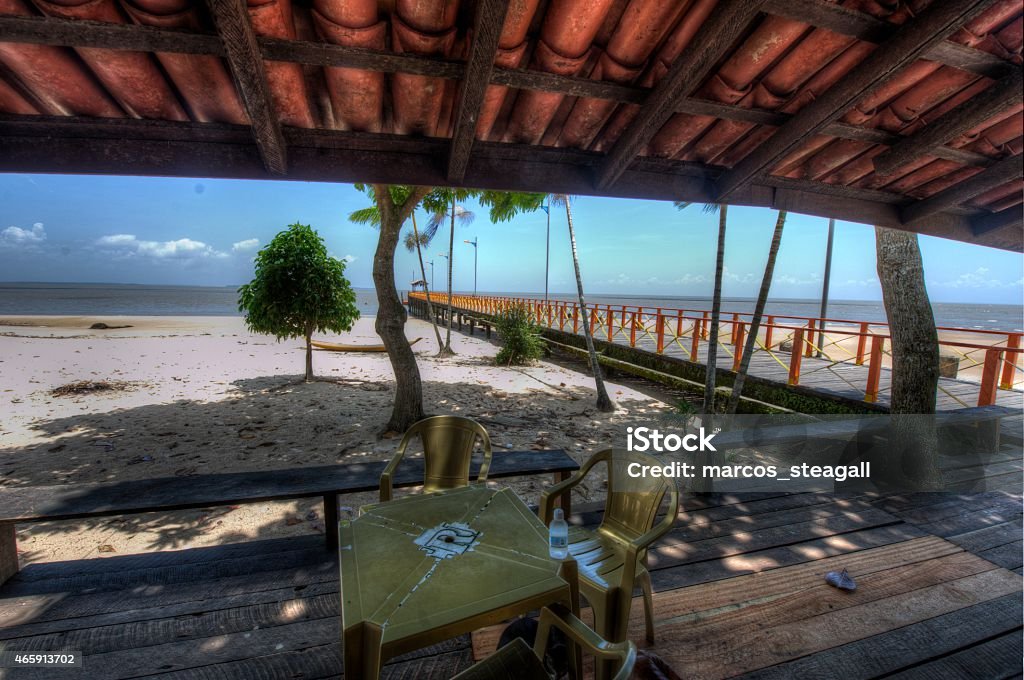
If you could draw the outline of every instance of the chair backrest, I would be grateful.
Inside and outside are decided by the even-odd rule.
[[[604,516],[597,531],[611,538],[627,542],[648,532],[653,526],[660,506],[667,493],[671,495],[670,510],[678,504],[678,491],[672,478],[650,476],[634,477],[629,475],[628,466],[633,463],[652,466],[664,467],[666,462],[645,454],[617,449],[607,449],[594,455],[591,460],[606,463],[608,474],[607,492]]]
[[[485,429],[478,423],[468,418],[456,416],[435,416],[418,421],[406,433],[399,448],[403,450],[413,436],[419,435],[424,447],[424,492],[430,492],[460,487],[469,485],[470,466],[474,447],[477,437],[481,438],[484,458],[477,479],[486,480],[492,455],[490,439]]]

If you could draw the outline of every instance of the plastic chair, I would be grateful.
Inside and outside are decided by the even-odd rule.
[[[473,451],[477,436],[482,440],[484,458],[477,478],[478,482],[486,480],[492,456],[491,442],[486,431],[479,423],[467,418],[456,416],[434,416],[419,421],[412,425],[403,437],[394,456],[380,476],[380,502],[391,501],[393,476],[412,438],[417,435],[422,439],[424,450],[424,492],[430,492],[467,486],[470,482],[469,475]]]
[[[664,466],[664,461],[645,454],[608,449],[593,455],[574,476],[545,490],[541,496],[539,516],[546,524],[550,523],[553,510],[552,500],[579,484],[597,463],[607,463],[608,481],[604,517],[595,532],[572,526],[569,533],[569,551],[578,563],[580,575],[580,590],[594,610],[595,630],[606,639],[615,642],[626,640],[634,585],[638,582],[642,589],[645,613],[646,640],[650,643],[654,642],[652,586],[646,564],[647,548],[673,527],[679,508],[679,493],[673,479],[661,477],[630,478],[626,467],[631,463]],[[669,498],[667,512],[658,525],[654,525],[658,510],[667,493]]]
[[[551,680],[543,661],[552,626],[562,631],[570,640],[601,661],[618,662],[613,680],[627,680],[631,674],[636,660],[636,646],[630,641],[614,643],[604,640],[564,607],[555,606],[541,609],[536,639],[532,650],[522,638],[517,638],[478,663],[456,676],[453,680]],[[576,668],[576,677],[580,677],[581,669]]]

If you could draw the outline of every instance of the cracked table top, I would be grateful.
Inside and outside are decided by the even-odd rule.
[[[568,586],[558,574],[562,562],[548,555],[547,529],[510,488],[496,489],[477,484],[452,490],[408,497],[366,507],[357,519],[340,522],[340,557],[343,629],[367,623],[382,627],[383,645],[437,631],[439,637],[424,644],[448,638],[464,623],[488,612],[495,616],[507,609],[509,617],[522,610],[522,604],[554,601]]]

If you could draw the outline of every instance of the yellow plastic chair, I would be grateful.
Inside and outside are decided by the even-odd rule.
[[[431,492],[467,486],[470,482],[469,475],[473,451],[477,436],[481,439],[484,458],[477,478],[478,482],[486,480],[492,456],[490,439],[485,429],[478,423],[468,418],[456,416],[434,416],[419,421],[412,425],[403,437],[394,456],[380,476],[380,502],[391,501],[393,476],[412,438],[418,435],[422,439],[424,450],[424,492]]]
[[[606,639],[617,643],[626,639],[634,584],[639,583],[643,593],[647,642],[654,643],[652,586],[646,564],[647,548],[673,527],[679,508],[679,493],[673,479],[660,477],[633,478],[628,475],[627,466],[631,463],[664,466],[665,462],[645,454],[608,449],[593,455],[574,476],[545,490],[541,497],[539,515],[546,524],[550,523],[553,511],[552,500],[579,484],[596,464],[605,463],[608,469],[607,495],[604,515],[600,526],[594,531],[572,526],[569,532],[569,551],[578,563],[580,576],[580,590],[594,610],[595,630]],[[655,526],[658,510],[667,493],[669,498],[666,516]]]
[[[627,680],[631,674],[636,660],[636,646],[630,641],[612,643],[603,639],[565,608],[558,605],[541,609],[536,639],[532,650],[522,638],[517,638],[499,649],[489,656],[453,678],[453,680],[551,680],[543,663],[550,631],[552,626],[562,631],[570,640],[601,661],[617,662],[617,669],[612,680]],[[576,669],[575,677],[581,677],[580,669]]]

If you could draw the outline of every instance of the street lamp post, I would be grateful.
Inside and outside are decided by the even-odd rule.
[[[430,287],[433,291],[434,287],[434,262],[435,261],[431,260],[427,263],[430,265],[431,269],[431,274]]]
[[[476,236],[472,241],[468,240],[464,240],[464,243],[474,246],[474,289],[473,294],[475,298],[477,295],[477,265],[478,243],[478,239]]]

